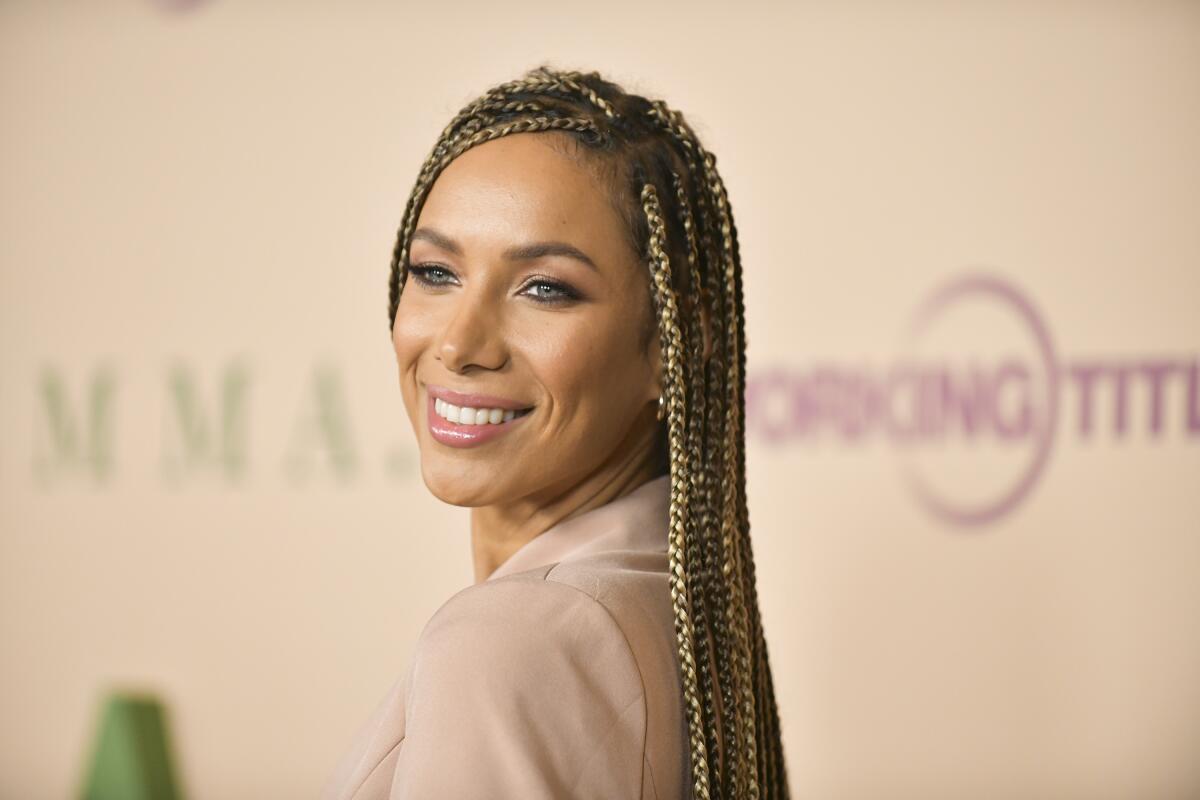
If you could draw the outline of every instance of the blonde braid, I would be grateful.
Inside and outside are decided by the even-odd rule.
[[[700,583],[707,606],[714,608],[710,633],[716,640],[716,659],[710,666],[718,672],[720,689],[715,698],[725,710],[718,723],[711,726],[710,737],[715,738],[719,730],[725,742],[736,743],[745,727],[736,709],[734,693],[738,685],[734,653],[730,645],[730,621],[734,616],[728,572],[723,569],[721,579],[716,578],[716,564],[724,565],[732,545],[729,537],[709,535],[714,531],[726,533],[729,527],[718,522],[725,517],[716,498],[716,487],[728,487],[726,468],[729,452],[728,444],[713,448],[724,441],[727,420],[721,412],[723,404],[710,401],[706,415],[703,466],[705,489],[702,512],[704,535],[697,538],[705,542],[705,561]],[[656,100],[649,111],[657,123],[680,143],[693,187],[704,186],[706,182],[700,159],[703,149],[680,115]],[[722,315],[712,314],[710,324],[714,348],[705,370],[704,396],[719,399],[726,391],[727,340]],[[696,213],[701,221],[701,248],[709,265],[720,265],[720,255],[713,241],[712,221],[715,217],[705,192],[695,198]],[[703,283],[695,283],[722,307],[726,291],[714,268],[705,271]],[[730,770],[728,790],[736,797],[747,770],[746,760],[736,753],[736,761]],[[685,229],[693,228],[688,204],[681,198],[679,210]],[[689,251],[693,244],[693,237],[689,237]],[[722,747],[722,760],[727,757]]]
[[[727,634],[728,592],[721,592],[725,582],[717,577],[718,566],[723,560],[719,538],[703,535],[690,537],[689,559],[697,586],[694,598],[696,628],[704,632],[697,640],[698,659],[709,667],[701,670],[701,685],[707,718],[720,718],[725,725],[729,742],[736,742],[736,715],[722,711],[722,692],[713,692],[713,684],[730,686],[734,683]],[[698,365],[689,381],[689,433],[687,450],[711,464],[710,447],[705,436],[707,401],[711,373],[704,361],[703,281],[698,268],[698,250],[689,199],[681,176],[672,170],[671,178],[676,194],[677,212],[682,222],[692,290],[690,348],[690,363]],[[703,495],[696,512],[704,520],[697,530],[710,531],[716,528],[710,485],[720,484],[715,472],[707,467],[692,469],[695,491]],[[713,784],[722,785],[726,753],[719,740],[717,725],[710,725],[707,732],[709,750],[719,751],[714,759]],[[729,698],[723,706],[733,709],[732,692],[728,692]],[[735,786],[739,780],[735,772],[733,779]],[[743,774],[747,765],[743,759]]]
[[[676,205],[684,231],[692,300],[690,305],[688,345],[689,363],[699,366],[692,370],[688,385],[689,409],[687,451],[693,454],[693,492],[701,498],[697,503],[698,530],[710,531],[714,524],[712,509],[712,475],[708,463],[709,450],[706,439],[708,382],[711,373],[705,355],[703,281],[699,268],[699,246],[685,182],[679,173],[671,171]],[[704,633],[696,639],[697,660],[701,666],[700,685],[706,719],[728,720],[729,714],[722,711],[720,691],[712,691],[721,684],[719,661],[726,647],[723,601],[718,589],[721,584],[716,575],[716,566],[720,561],[720,554],[714,552],[712,536],[691,536],[687,560],[698,580],[693,599],[695,628]],[[707,749],[713,755],[710,759],[711,783],[718,787],[723,785],[725,755],[717,725],[708,725],[706,732]]]
[[[671,494],[668,533],[668,558],[679,651],[684,677],[684,697],[689,715],[689,728],[694,786],[697,796],[705,800],[709,797],[707,749],[693,653],[695,634],[689,611],[692,601],[687,579],[687,527],[691,482],[689,452],[682,441],[686,410],[683,346],[676,317],[677,313],[669,260],[664,249],[665,228],[654,184],[646,183],[641,196],[650,230],[648,247],[653,275],[656,304],[661,322],[660,331],[666,378],[667,417],[671,444],[670,453]]]
[[[745,574],[744,565],[750,559],[742,553],[747,543],[744,493],[736,491],[744,482],[742,435],[744,421],[741,417],[744,382],[740,377],[744,366],[744,348],[741,344],[741,308],[738,303],[740,263],[732,249],[733,226],[722,184],[715,170],[715,157],[700,146],[679,113],[657,100],[652,105],[652,116],[684,146],[690,170],[701,175],[719,219],[722,245],[718,263],[725,265],[722,298],[731,350],[740,355],[730,364],[725,386],[729,399],[723,432],[726,438],[724,472],[720,483],[725,489],[722,506],[722,546],[725,574]],[[731,781],[735,796],[758,797],[760,777],[752,767],[758,762],[757,751],[763,728],[755,718],[758,692],[755,666],[760,660],[760,649],[751,645],[752,616],[743,597],[743,581],[726,582],[725,612],[736,635],[735,648],[739,668],[732,671],[731,687],[739,696],[742,712],[733,716],[734,740],[745,742],[745,750],[736,755],[737,770]],[[730,463],[728,456],[736,453],[739,457]]]
[[[756,675],[756,686],[763,700],[764,718],[759,730],[764,744],[760,748],[764,753],[762,767],[764,780],[773,779],[782,768],[781,753],[766,743],[780,741],[779,721],[773,682],[757,596],[755,566],[749,529],[748,508],[743,492],[739,509],[740,527],[743,532],[745,552],[743,582],[750,594],[749,608],[752,635],[755,643],[756,662],[754,666]],[[744,342],[744,298],[742,286],[742,274],[740,269],[735,272],[735,302],[740,338]],[[732,259],[740,265],[740,257],[736,225],[729,216]],[[739,374],[739,394],[744,397],[745,377],[745,345],[740,352]],[[742,447],[738,452],[738,474],[740,482],[745,483],[745,453]],[[728,199],[724,185],[718,175],[717,182],[724,208],[728,209]],[[739,406],[739,427],[744,430],[745,402]]]
[[[618,170],[612,186],[649,273],[650,290],[664,362],[666,421],[663,432],[668,449],[671,490],[668,530],[669,581],[689,743],[693,798],[789,797],[774,688],[759,611],[745,491],[744,423],[745,355],[744,305],[736,228],[714,155],[705,150],[681,114],[664,103],[628,93],[596,74],[539,66],[521,78],[498,85],[463,108],[445,128],[423,165],[405,207],[393,253],[389,286],[389,326],[393,325],[407,273],[408,252],[417,217],[435,180],[450,162],[471,147],[511,133],[559,131],[573,136]],[[705,324],[711,351],[705,359]]]
[[[757,721],[752,680],[751,647],[748,628],[748,616],[741,577],[745,538],[740,511],[740,489],[744,484],[739,473],[738,457],[743,439],[739,410],[742,405],[739,376],[741,364],[737,354],[742,351],[740,323],[736,300],[737,261],[733,258],[730,236],[731,225],[715,171],[715,156],[705,151],[703,158],[708,187],[720,220],[725,283],[725,301],[726,337],[735,356],[728,364],[726,419],[726,474],[722,524],[725,540],[726,561],[724,567],[727,575],[737,575],[738,579],[730,581],[731,603],[729,610],[731,625],[736,634],[734,643],[739,669],[735,670],[736,688],[742,713],[738,735],[743,751],[741,755],[752,769],[757,763]],[[736,787],[738,797],[758,798],[759,792],[757,775],[747,770],[747,774],[738,776],[748,781],[746,785]]]
[[[725,722],[726,737],[747,743],[734,759],[736,767],[730,781],[733,796],[758,796],[757,743],[763,729],[756,719],[757,691],[753,663],[757,661],[758,649],[751,645],[749,617],[740,583],[726,579],[722,599],[728,625],[736,634],[732,648],[726,643],[721,646],[722,654],[737,661],[737,668],[727,669],[725,663],[719,664],[720,673],[730,675],[724,683],[727,705],[738,709]],[[731,251],[730,235],[733,227],[722,192],[712,191],[721,184],[715,169],[715,156],[705,151],[678,113],[657,100],[651,109],[655,120],[683,144],[692,174],[697,183],[708,188],[708,203],[697,204],[699,210],[708,210],[720,222],[721,246],[712,263],[725,265],[723,279],[713,295],[719,298],[719,310],[725,322],[726,342],[732,338],[732,350],[737,354],[745,354],[739,335],[727,331],[740,331],[739,307],[734,299],[738,292],[729,278],[740,278],[740,262]],[[738,473],[740,461],[721,458],[713,475],[726,490],[721,505],[721,534],[720,550],[724,576],[736,575],[747,559],[741,554],[745,532],[744,492],[737,490],[745,485]],[[719,365],[727,370],[710,387],[710,393],[727,392],[726,418],[715,422],[712,433],[725,440],[724,455],[743,455],[742,387],[738,378],[744,364],[744,355],[731,364],[722,357]],[[739,705],[734,707],[733,693],[738,695]],[[709,204],[716,205],[716,212],[707,208]],[[717,278],[713,269],[709,277]]]

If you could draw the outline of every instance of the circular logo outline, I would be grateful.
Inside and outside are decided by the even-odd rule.
[[[1016,482],[996,498],[974,507],[957,504],[940,495],[926,483],[911,465],[903,465],[903,476],[910,489],[927,511],[940,518],[964,526],[980,526],[994,521],[1010,512],[1023,502],[1038,480],[1048,461],[1054,441],[1058,414],[1058,358],[1047,327],[1032,301],[1013,285],[1000,277],[986,272],[978,272],[954,279],[935,291],[919,306],[911,319],[907,332],[907,342],[911,345],[918,335],[950,304],[968,296],[982,296],[999,301],[1015,313],[1027,326],[1037,346],[1046,374],[1046,410],[1044,424],[1040,426],[1034,458]]]

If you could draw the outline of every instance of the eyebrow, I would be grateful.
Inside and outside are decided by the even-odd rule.
[[[593,270],[599,271],[597,265],[586,253],[574,246],[562,241],[542,241],[513,246],[505,250],[503,254],[504,258],[511,261],[519,261],[532,260],[546,256],[562,256],[577,260]],[[424,240],[446,251],[458,256],[462,256],[462,249],[456,242],[435,229],[424,227],[412,233],[411,241]]]

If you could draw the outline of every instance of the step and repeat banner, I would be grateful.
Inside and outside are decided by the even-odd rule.
[[[315,797],[358,726],[405,668],[422,626],[447,597],[472,582],[467,509],[442,506],[422,485],[387,328],[387,274],[396,228],[417,172],[439,132],[464,102],[540,63],[592,70],[682,110],[718,159],[728,186],[744,262],[747,311],[747,470],[758,585],[796,798],[1180,798],[1200,796],[1200,146],[1200,4],[1180,2],[1039,4],[618,2],[595,8],[546,2],[432,4],[125,0],[105,3],[13,2],[0,5],[0,700],[0,798],[60,798],[119,783],[129,744],[150,730],[180,794],[209,799]]]

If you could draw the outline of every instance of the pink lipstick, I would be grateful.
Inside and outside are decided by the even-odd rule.
[[[437,441],[452,447],[471,447],[483,444],[510,431],[526,417],[531,408],[514,401],[492,396],[456,392],[443,387],[427,385],[427,422],[431,436]],[[518,414],[511,419],[499,423],[469,424],[457,423],[438,415],[435,403],[439,399],[462,408],[511,410]]]

